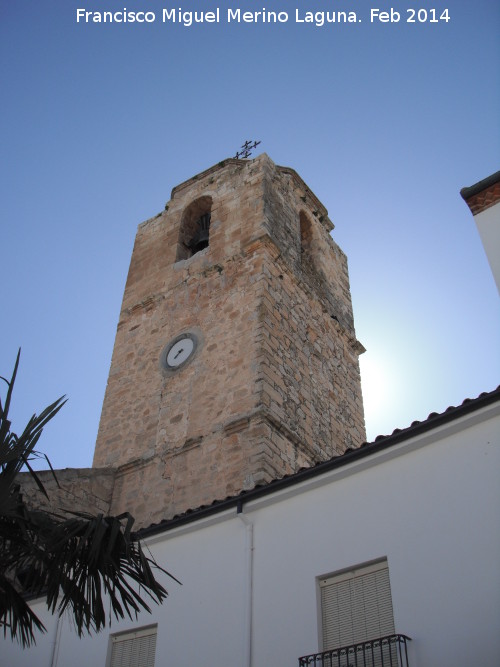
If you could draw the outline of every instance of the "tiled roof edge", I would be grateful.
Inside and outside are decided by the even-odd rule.
[[[474,399],[465,399],[460,406],[451,406],[441,413],[431,413],[426,420],[415,422],[405,429],[396,429],[392,434],[385,436],[379,436],[371,443],[365,443],[356,449],[348,450],[343,454],[311,467],[301,469],[295,473],[272,481],[266,484],[219,501],[214,501],[211,505],[189,510],[178,516],[136,531],[136,536],[141,539],[152,536],[221,512],[231,508],[237,508],[250,501],[288,487],[381,451],[413,437],[438,427],[487,406],[500,400],[500,386],[493,391],[483,393]]]
[[[476,183],[471,186],[465,187],[460,190],[460,194],[465,201],[466,201],[471,197],[494,185],[498,182],[500,182],[500,171],[497,172]]]

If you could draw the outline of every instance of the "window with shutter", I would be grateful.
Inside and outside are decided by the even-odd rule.
[[[323,646],[324,651],[354,644],[394,634],[394,622],[387,560],[356,568],[320,580]]]
[[[154,667],[156,643],[157,631],[157,627],[153,626],[111,636],[111,650],[110,659],[108,663],[109,667]]]

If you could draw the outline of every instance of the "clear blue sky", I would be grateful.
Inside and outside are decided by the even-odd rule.
[[[448,5],[450,22],[406,24],[408,6],[445,9],[444,2],[394,2],[271,0],[267,3],[190,0],[179,4],[149,0],[93,0],[1,0],[0,5],[1,92],[2,96],[0,200],[2,285],[0,375],[10,374],[19,345],[23,352],[12,414],[17,428],[62,393],[70,400],[39,443],[56,468],[90,466],[125,280],[137,224],[162,210],[173,186],[235,152],[245,139],[256,139],[275,162],[295,168],[328,209],[335,226],[334,238],[348,255],[357,335],[368,351],[361,359],[369,440],[496,387],[499,381],[499,298],[472,217],[458,191],[500,169],[500,94],[498,81],[500,7],[496,0],[454,1]],[[208,24],[189,27],[161,23],[161,9],[181,6],[185,11],[232,7],[289,11],[288,24]],[[91,10],[151,10],[159,17],[154,24],[76,24],[76,8]],[[362,22],[319,26],[294,23],[296,10],[354,10]],[[399,23],[370,23],[370,8],[394,6],[402,15]]]

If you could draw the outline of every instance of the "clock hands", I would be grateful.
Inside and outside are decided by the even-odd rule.
[[[178,336],[167,346],[162,354],[162,365],[164,365],[167,370],[176,370],[182,367],[192,356],[196,348],[196,343],[197,341],[194,334],[188,332]]]

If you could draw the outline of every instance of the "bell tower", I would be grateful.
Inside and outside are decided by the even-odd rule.
[[[365,438],[358,356],[363,350],[354,333],[346,257],[329,235],[333,227],[323,206],[294,170],[277,166],[264,153],[253,160],[227,159],[175,187],[164,212],[140,225],[136,237],[119,320],[94,457],[94,467],[111,467],[117,470],[111,512],[131,511],[141,527],[270,481],[360,445]]]

